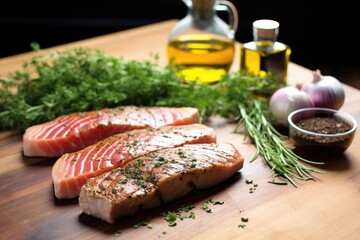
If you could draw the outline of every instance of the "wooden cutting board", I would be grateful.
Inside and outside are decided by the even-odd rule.
[[[291,185],[275,185],[267,182],[272,179],[270,169],[262,158],[249,162],[255,152],[255,146],[241,134],[232,133],[236,125],[218,117],[213,117],[205,124],[216,129],[218,142],[229,142],[235,144],[245,159],[244,167],[231,179],[210,189],[186,197],[156,209],[121,219],[112,225],[82,213],[78,205],[78,199],[59,200],[54,197],[51,175],[51,170],[56,159],[23,157],[22,152],[22,135],[15,131],[0,132],[0,239],[217,239],[357,239],[360,235],[360,150],[359,133],[357,133],[351,146],[342,156],[317,157],[312,153],[298,153],[312,160],[325,161],[324,165],[313,167],[326,172],[322,174],[315,174],[317,181],[297,182],[297,188]],[[166,36],[177,20],[172,20],[153,25],[69,44],[51,49],[61,49],[78,45],[98,48],[115,55],[125,55],[127,59],[145,60],[150,52],[160,52],[160,63],[164,64]],[[160,213],[175,210],[183,205],[194,204],[195,218],[178,221],[176,226],[170,228]],[[360,116],[360,91],[345,85],[346,99],[342,110],[352,114],[359,122]],[[0,75],[20,67],[22,61],[31,57],[33,53],[27,53],[0,60]],[[289,84],[311,79],[311,71],[291,62],[289,69]],[[223,202],[222,206],[209,204],[212,213],[205,212],[201,207],[210,199]],[[145,220],[152,224],[152,229],[145,226],[137,228],[132,227],[137,223]],[[245,223],[242,218],[249,219]]]

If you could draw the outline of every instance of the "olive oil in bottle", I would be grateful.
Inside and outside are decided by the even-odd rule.
[[[183,35],[173,39],[169,43],[167,49],[168,58],[171,65],[180,66],[178,73],[185,81],[200,81],[206,83],[212,83],[216,82],[224,75],[228,72],[233,62],[235,51],[234,44],[232,40],[222,36],[213,34],[190,34],[186,35]]]
[[[270,74],[274,77],[276,81],[283,83],[287,83],[287,71],[291,53],[291,49],[288,45],[278,42],[277,39],[279,27],[279,23],[275,21],[266,19],[254,21],[253,24],[253,33],[254,41],[243,44],[240,48],[241,59],[240,62],[240,71],[247,69],[249,75],[254,76],[267,76]]]

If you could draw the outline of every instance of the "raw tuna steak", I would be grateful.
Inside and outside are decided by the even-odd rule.
[[[114,223],[117,218],[134,214],[140,211],[145,210],[152,209],[158,206],[180,198],[194,191],[209,188],[226,180],[242,168],[244,159],[233,145],[226,143],[221,143],[217,144],[192,144],[170,149],[163,149],[132,161],[122,167],[113,170],[95,178],[91,178],[81,189],[79,200],[81,210],[85,213],[102,219],[110,223]]]
[[[30,127],[25,132],[23,136],[23,152],[25,156],[59,157],[63,154],[80,150],[105,138],[115,134],[134,129],[155,128],[172,125],[182,125],[195,123],[199,123],[199,115],[197,109],[188,107],[180,108],[158,107],[145,107],[128,106],[112,109],[108,109],[65,115],[48,122]]]
[[[129,161],[152,152],[165,148],[170,148],[180,146],[185,144],[206,143],[211,143],[216,142],[215,130],[204,125],[200,124],[192,124],[180,126],[166,126],[156,129],[152,128],[146,129],[141,129],[129,131],[109,137],[97,143],[77,152],[64,154],[55,163],[52,170],[52,176],[54,187],[56,197],[61,199],[77,197],[79,195],[81,186],[85,184],[87,180],[92,177],[98,176],[103,173],[122,166]]]

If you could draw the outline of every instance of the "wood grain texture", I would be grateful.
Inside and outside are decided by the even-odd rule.
[[[222,184],[202,192],[184,198],[156,209],[119,220],[116,224],[111,225],[82,213],[79,208],[77,199],[65,200],[58,200],[54,197],[51,176],[51,169],[56,159],[38,158],[27,158],[22,155],[22,136],[15,131],[0,132],[0,239],[114,239],[116,231],[122,231],[118,239],[190,239],[194,240],[211,239],[333,239],[357,239],[360,235],[360,140],[358,131],[351,146],[343,155],[323,158],[316,156],[312,153],[299,153],[313,160],[325,161],[324,165],[317,166],[326,174],[316,174],[318,181],[298,182],[298,189],[291,185],[281,186],[267,183],[271,178],[270,170],[262,158],[249,162],[255,152],[255,147],[240,134],[231,133],[236,126],[221,118],[213,117],[206,124],[216,129],[218,141],[234,143],[245,159],[244,166],[238,174]],[[159,63],[165,66],[167,34],[177,21],[172,20],[156,24],[51,48],[42,51],[47,52],[77,46],[86,46],[100,49],[115,56],[122,56],[126,59],[147,60],[151,53],[159,53],[160,58]],[[176,227],[169,227],[160,214],[165,211],[172,211],[184,204],[194,204],[196,218],[179,221]],[[344,84],[346,95],[345,103],[341,110],[350,113],[360,122],[360,91]],[[9,72],[19,68],[24,60],[29,60],[35,53],[25,53],[0,60],[0,74],[5,75]],[[312,71],[290,62],[289,71],[289,85],[312,80]],[[207,213],[200,208],[210,198],[219,201],[224,201],[223,205],[210,206],[213,213]],[[141,227],[137,229],[131,227],[139,221],[149,219],[154,228]],[[253,185],[245,183],[248,179],[259,185],[253,193],[248,192]],[[236,70],[239,62],[238,57],[231,70]],[[250,220],[245,223],[241,221],[241,217],[246,217]],[[245,228],[239,228],[238,224],[245,224]]]

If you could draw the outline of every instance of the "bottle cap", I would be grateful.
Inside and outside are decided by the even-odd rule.
[[[253,35],[255,39],[268,40],[273,40],[275,41],[277,37],[279,28],[279,23],[276,21],[268,19],[262,19],[253,22]]]

